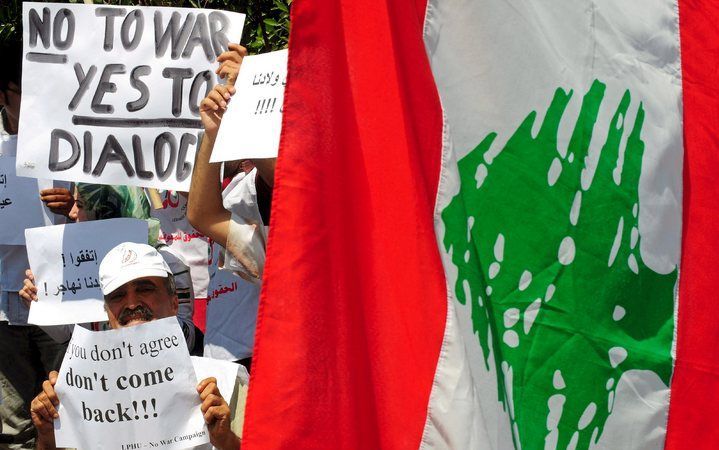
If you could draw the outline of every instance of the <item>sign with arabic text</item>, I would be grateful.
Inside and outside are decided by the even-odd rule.
[[[35,278],[38,300],[31,305],[28,322],[37,325],[52,325],[103,321],[107,320],[107,315],[103,307],[103,296],[100,288],[98,271],[100,262],[111,249],[122,242],[147,243],[148,227],[147,222],[137,219],[121,218],[29,229],[25,231],[29,263]]]
[[[38,227],[51,224],[51,220],[46,213],[39,197],[40,190],[52,187],[52,181],[19,177],[15,176],[15,152],[16,136],[0,136],[0,245],[25,245],[24,229],[34,227]]]
[[[287,75],[287,66],[288,50],[281,50],[264,54],[244,57],[235,87],[236,91],[223,117],[210,161],[216,162],[249,158],[271,158],[277,156],[282,122],[284,91]]]

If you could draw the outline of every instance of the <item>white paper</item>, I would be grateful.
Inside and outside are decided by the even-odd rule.
[[[98,449],[121,450],[151,448],[182,449],[210,442],[200,407],[200,397],[196,390],[197,380],[183,335],[176,318],[170,317],[135,326],[114,330],[94,332],[76,326],[66,353],[55,387],[60,403],[58,413],[60,417],[54,422],[57,447],[75,447],[79,449]]]
[[[16,137],[0,136],[0,245],[25,245],[24,229],[34,227],[38,227],[52,224],[51,219],[40,198],[39,191],[53,187],[52,181],[20,177],[15,176],[15,151]]]
[[[98,271],[100,262],[111,249],[122,242],[147,243],[148,233],[148,222],[138,219],[121,218],[29,229],[25,232],[29,262],[35,278],[38,300],[31,305],[28,322],[39,325],[53,325],[104,321],[108,319],[103,306],[103,296],[99,286],[99,278]]]
[[[198,383],[207,378],[214,377],[217,381],[217,386],[220,393],[227,403],[230,404],[235,388],[237,379],[243,385],[247,384],[249,377],[245,368],[241,365],[233,362],[204,357],[192,356],[192,363],[194,368]]]
[[[19,144],[17,166],[19,175],[38,178],[188,190],[201,126],[198,104],[217,81],[215,73],[217,55],[225,50],[228,42],[239,42],[244,22],[244,14],[202,9],[43,3],[24,2],[23,7],[23,29],[24,51]]]
[[[222,120],[210,161],[216,162],[249,158],[268,158],[277,157],[282,123],[282,112],[287,72],[288,50],[282,50],[264,54],[244,57],[235,85],[237,90],[229,104]]]

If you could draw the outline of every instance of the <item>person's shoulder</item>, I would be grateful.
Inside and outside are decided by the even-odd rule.
[[[170,268],[173,274],[183,272],[189,269],[189,266],[184,259],[178,252],[167,245],[163,243],[159,243],[156,247],[156,249],[163,258]]]

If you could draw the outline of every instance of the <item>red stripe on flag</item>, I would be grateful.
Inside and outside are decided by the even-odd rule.
[[[716,177],[719,164],[719,90],[717,80],[719,72],[719,4],[714,0],[682,0],[680,4],[680,32],[682,56],[685,161],[684,166],[684,220],[678,318],[677,358],[672,384],[666,450],[715,449],[719,443],[719,366],[716,353],[719,340],[719,299],[717,285],[719,281],[719,265],[716,260],[719,253],[719,184]]]
[[[446,288],[433,225],[433,214],[440,167],[442,136],[441,108],[422,39],[424,2],[398,1],[331,2],[300,0],[293,3],[288,79],[281,150],[277,168],[269,246],[260,309],[243,444],[247,449],[302,448],[412,449],[419,447],[446,320]]]

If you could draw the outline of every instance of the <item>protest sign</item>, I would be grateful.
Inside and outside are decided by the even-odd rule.
[[[103,307],[103,296],[100,288],[98,271],[100,262],[111,249],[122,242],[146,243],[148,236],[148,222],[138,219],[120,218],[29,229],[25,231],[29,264],[35,278],[38,300],[31,305],[28,322],[39,325],[52,325],[101,321],[107,320],[107,315]]]
[[[66,352],[55,387],[60,403],[58,411],[59,418],[54,421],[57,447],[74,447],[82,449],[114,449],[121,450],[151,448],[178,449],[191,447],[209,442],[209,438],[200,407],[200,397],[196,390],[197,381],[183,334],[176,318],[171,317],[116,330],[93,332],[77,326]]]
[[[52,224],[51,220],[39,197],[40,190],[54,187],[51,181],[19,177],[15,176],[15,156],[16,136],[0,136],[0,245],[25,245],[24,229],[32,227],[39,227]]]
[[[248,158],[269,158],[277,156],[282,122],[282,111],[287,73],[288,50],[281,50],[264,54],[244,57],[235,85],[237,90],[223,117],[210,161],[216,162]]]
[[[17,173],[23,176],[94,183],[162,187],[187,191],[201,128],[198,104],[218,80],[215,74],[217,56],[226,49],[228,42],[239,42],[244,22],[244,14],[201,9],[41,3],[25,2],[23,6],[23,99],[21,107]]]

